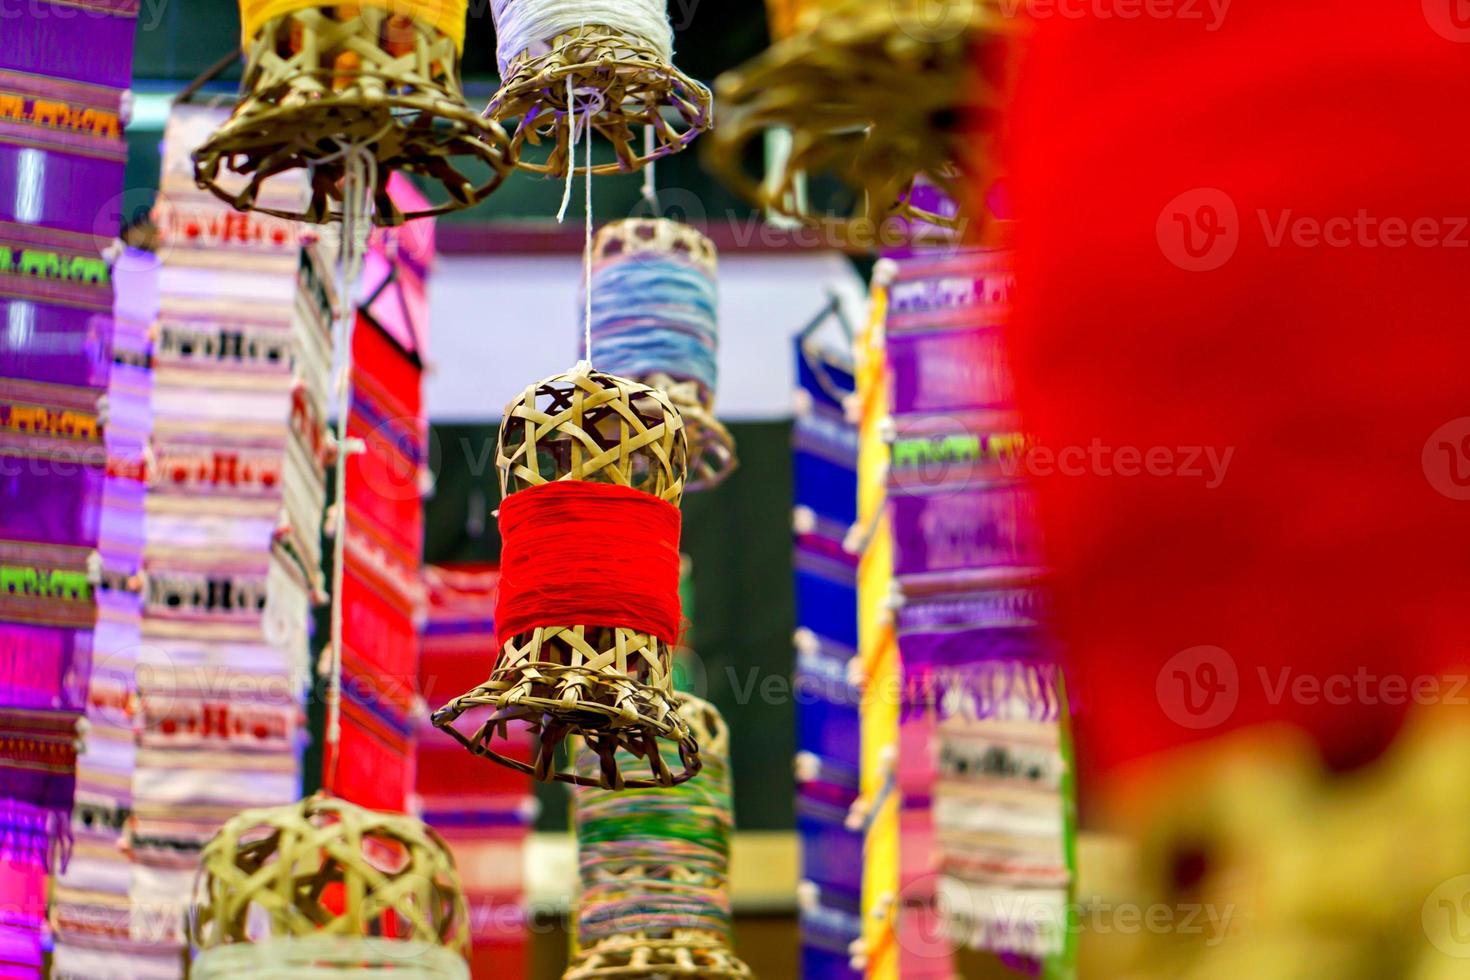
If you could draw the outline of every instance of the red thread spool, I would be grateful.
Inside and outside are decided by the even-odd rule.
[[[579,481],[559,481],[531,487],[507,497],[499,509],[499,525],[503,543],[501,575],[496,611],[497,643],[501,646],[518,634],[540,627],[570,623],[636,629],[676,646],[680,630],[679,563],[680,512],[675,506],[650,494],[620,485]],[[596,543],[597,561],[588,562],[589,543]]]
[[[672,697],[672,658],[680,623],[678,584],[679,501],[687,478],[689,447],[683,417],[664,391],[582,366],[529,387],[507,407],[500,431],[497,459],[503,498],[499,517],[504,542],[497,621],[500,649],[489,679],[433,712],[434,724],[475,754],[542,779],[613,788],[667,786],[689,779],[700,769],[697,741]],[[572,738],[599,760],[595,776],[560,763],[558,746]],[[509,725],[521,723],[536,734],[536,751],[529,762],[496,747],[513,747]],[[619,752],[642,760],[642,773],[628,780],[621,771]],[[680,770],[671,769],[659,743],[677,750]],[[472,731],[460,729],[456,723],[472,714],[478,719]]]

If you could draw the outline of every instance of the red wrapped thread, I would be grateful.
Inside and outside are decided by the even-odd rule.
[[[580,481],[558,481],[528,488],[508,496],[499,507],[499,526],[503,545],[500,583],[495,615],[498,645],[535,627],[580,625],[627,628],[651,634],[672,645],[678,642],[681,613],[679,593],[679,544],[681,516],[677,507],[648,493],[618,485]]]

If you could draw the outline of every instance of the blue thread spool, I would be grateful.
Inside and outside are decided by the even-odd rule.
[[[627,219],[603,226],[593,243],[594,265],[592,276],[591,357],[598,369],[663,389],[685,419],[691,451],[688,492],[711,487],[722,481],[737,465],[732,438],[712,414],[717,384],[718,332],[715,247],[708,238],[687,225],[661,219]]]

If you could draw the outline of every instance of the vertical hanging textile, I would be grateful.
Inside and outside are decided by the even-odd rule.
[[[314,0],[241,0],[241,21],[246,62],[240,101],[230,119],[195,152],[198,184],[233,206],[319,223],[332,217],[332,201],[343,202],[341,182],[348,170],[347,145],[367,148],[382,178],[373,190],[375,220],[382,225],[471,206],[495,191],[511,168],[508,140],[500,127],[470,110],[460,89],[459,69],[466,15],[466,0],[379,0],[333,5]],[[403,213],[388,195],[386,176],[395,171],[419,175],[447,192],[449,201]],[[311,174],[310,196],[303,205],[287,209],[261,202],[262,189],[276,173],[303,169]],[[477,181],[459,170],[460,163],[472,163],[489,171]],[[247,176],[245,182],[221,179],[227,172]]]
[[[1009,91],[1015,38],[1023,19],[1009,16],[995,0],[935,7],[918,0],[874,4],[863,0],[811,0],[803,4],[771,3],[777,41],[765,54],[717,79],[722,118],[704,154],[706,163],[748,200],[782,215],[827,227],[840,239],[871,248],[889,216],[917,217],[952,229],[965,218],[958,210],[932,211],[913,195],[913,183],[921,174],[959,201],[967,180],[987,183],[994,173],[999,111]],[[807,177],[835,177],[847,193],[836,201],[847,213],[813,206],[808,199]],[[787,132],[790,148],[763,177],[749,174],[746,161],[760,158],[768,134]],[[970,207],[969,216],[983,218],[980,208]]]
[[[678,710],[700,742],[704,766],[697,776],[676,786],[614,791],[583,784],[574,791],[573,804],[581,884],[576,921],[578,950],[563,980],[593,980],[634,975],[692,975],[709,978],[751,977],[751,971],[732,951],[728,867],[733,818],[728,767],[729,732],[715,707],[692,695],[680,693]],[[577,768],[592,781],[602,763],[594,753],[579,754]],[[631,771],[640,763],[624,750],[619,765]]]
[[[180,976],[185,902],[201,847],[240,808],[288,803],[299,797],[311,606],[322,594],[320,527],[325,500],[326,420],[329,325],[335,300],[325,242],[304,239],[298,226],[263,213],[235,213],[195,186],[190,153],[220,122],[226,111],[185,104],[174,107],[165,130],[162,190],[154,215],[162,243],[159,328],[155,352],[154,469],[146,500],[144,641],[138,663],[140,726],[131,832],[133,936],[153,957],[135,976],[160,979]],[[308,193],[302,179],[275,181],[271,200],[293,206]]]
[[[74,840],[70,863],[53,883],[49,919],[56,938],[51,974],[59,979],[123,973],[136,976],[129,901],[130,862],[124,847],[124,831],[132,812],[132,783],[136,751],[136,668],[142,628],[142,563],[145,533],[144,497],[149,466],[147,450],[151,426],[151,350],[158,309],[159,260],[154,254],[130,248],[119,254],[112,269],[116,294],[103,431],[107,462],[98,544],[100,575],[96,590],[97,622],[85,721],[87,734],[77,761],[77,793],[70,826]]]
[[[441,735],[424,719],[417,742],[416,788],[413,811],[446,840],[455,858],[471,917],[471,970],[477,976],[524,976],[530,961],[530,934],[527,928],[525,849],[538,808],[529,774],[505,766],[465,764],[461,748]],[[498,574],[491,566],[425,567],[428,610],[421,637],[420,682],[422,697],[435,708],[457,693],[473,687],[484,675],[484,662],[496,649],[493,617]],[[513,742],[502,751],[529,765],[533,753],[529,731],[512,732]]]
[[[555,177],[586,170],[572,161],[572,121],[576,116],[613,144],[616,160],[591,167],[593,174],[628,172],[682,149],[713,123],[709,90],[673,66],[673,32],[662,0],[610,0],[589,5],[555,0],[492,0],[501,84],[486,113],[504,124],[517,119],[512,148],[519,167]],[[524,154],[525,144],[537,145],[549,139],[553,147],[545,160],[530,160]],[[645,128],[652,133],[651,144],[643,144]]]
[[[896,783],[900,800],[900,893],[905,897],[894,924],[903,976],[948,955],[950,944],[994,952],[1021,971],[1061,978],[1075,975],[1074,931],[1068,922],[1073,853],[1073,797],[1066,697],[1056,651],[1044,628],[1044,596],[1038,584],[1044,569],[1032,491],[1024,478],[1025,444],[1016,412],[1003,336],[1015,284],[1010,251],[962,250],[943,255],[918,252],[881,262],[874,277],[885,282],[884,399],[892,420],[886,487],[894,585],[900,602],[895,623],[904,690],[898,726]]]
[[[854,385],[850,335],[842,329],[841,311],[834,301],[798,337],[795,344],[797,387],[792,441],[794,558],[796,618],[794,691],[796,706],[796,817],[801,846],[801,882],[798,893],[802,975],[849,980],[862,976],[850,966],[850,948],[861,936],[860,902],[863,874],[862,829],[848,826],[848,815],[858,798],[860,763],[859,692],[852,675],[857,645],[856,557],[842,545],[857,516],[857,429],[844,413]]]
[[[605,371],[663,390],[684,418],[690,449],[690,476],[687,492],[711,488],[724,480],[737,465],[732,437],[713,415],[717,378],[718,322],[715,245],[692,227],[664,219],[629,219],[605,225],[594,239],[591,283],[591,356]]]
[[[442,839],[414,817],[370,811],[339,800],[318,796],[290,805],[244,811],[228,821],[202,851],[190,919],[190,934],[196,953],[190,975],[198,980],[245,976],[282,980],[303,976],[328,976],[386,972],[406,980],[467,980],[468,917],[454,863]]]
[[[422,403],[423,354],[428,337],[426,279],[433,252],[433,219],[418,219],[397,227],[375,229],[370,239],[352,344],[351,395],[347,432],[350,439],[362,440],[363,451],[348,456],[343,592],[342,724],[340,745],[326,745],[323,774],[338,773],[330,791],[345,799],[374,809],[404,811],[413,785],[413,742],[418,688],[418,632],[424,605],[420,565],[423,536],[422,488],[427,467],[427,422]],[[389,177],[389,194],[410,210],[421,198],[402,174]]]
[[[535,774],[538,779],[619,787],[626,784],[616,752],[623,747],[642,760],[646,773],[626,785],[667,785],[690,778],[699,768],[698,746],[670,699],[671,663],[679,632],[679,511],[687,467],[687,442],[680,413],[661,392],[622,378],[592,371],[584,364],[529,387],[506,410],[499,434],[498,458],[503,500],[499,513],[503,550],[496,623],[501,656],[489,680],[436,711],[433,722],[475,753]],[[511,758],[492,747],[514,721],[523,721],[540,735],[533,766]],[[602,763],[598,774],[556,770],[556,748],[571,735],[579,735]],[[492,710],[471,736],[454,726],[467,711],[487,707]],[[657,744],[660,738],[676,743],[683,771],[671,771]]]
[[[114,294],[108,252],[121,229],[116,205],[123,189],[126,148],[121,132],[138,6],[135,0],[42,1],[5,11],[0,60],[0,498],[7,502],[0,517],[0,970],[6,977],[41,977],[48,873],[64,867],[70,852],[78,753],[84,749],[94,655],[112,652],[98,647],[98,624],[130,601],[126,548],[104,538],[116,532],[128,495],[109,463],[113,448],[122,457],[146,421],[130,402],[138,351],[127,327],[120,341],[112,321]],[[107,404],[115,383],[119,406],[114,425],[108,421]],[[115,641],[104,624],[102,642]]]
[[[847,416],[858,421],[857,520],[844,544],[858,554],[857,656],[850,673],[864,694],[860,706],[860,755],[859,796],[850,812],[852,824],[862,831],[863,866],[860,901],[862,936],[851,948],[850,968],[874,980],[896,980],[901,974],[893,911],[899,897],[901,816],[894,788],[894,766],[898,750],[900,704],[888,692],[900,689],[901,675],[893,619],[893,549],[886,500],[890,423],[883,328],[888,296],[882,264],[874,272],[867,321],[855,339],[855,393]]]

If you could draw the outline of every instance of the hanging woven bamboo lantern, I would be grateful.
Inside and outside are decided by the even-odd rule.
[[[603,226],[593,243],[591,342],[597,363],[609,372],[662,390],[684,418],[690,450],[689,492],[716,486],[737,467],[733,438],[714,415],[718,335],[716,286],[717,252],[713,242],[692,227],[665,219],[626,219]]]
[[[385,225],[474,205],[490,194],[514,167],[505,131],[468,108],[460,88],[459,67],[466,16],[466,0],[369,0],[333,5],[317,0],[240,0],[246,61],[241,99],[230,119],[194,153],[198,184],[240,210],[258,209],[281,217],[317,222],[332,218],[332,201],[342,202],[341,182],[346,171],[343,147],[365,143],[378,168],[374,196],[376,223]],[[410,214],[401,213],[386,193],[391,170],[417,174],[441,185],[451,200]],[[311,173],[310,203],[301,211],[288,211],[257,205],[262,183],[276,173],[303,168]],[[221,173],[222,169],[250,177],[242,188]],[[473,178],[458,168],[466,163],[486,172]]]
[[[196,955],[189,974],[196,980],[242,976],[296,980],[305,976],[391,971],[395,977],[451,980],[467,980],[468,914],[449,849],[436,833],[414,817],[368,810],[337,799],[317,796],[290,805],[244,811],[226,823],[203,849],[190,928]]]
[[[613,145],[617,161],[592,166],[592,174],[634,171],[652,160],[680,151],[712,124],[710,90],[675,68],[672,62],[672,31],[664,11],[664,0],[627,0],[622,6],[603,4],[593,22],[579,5],[551,0],[491,0],[497,36],[497,57],[503,82],[487,108],[487,115],[504,124],[517,121],[511,143],[520,168],[561,177],[570,168],[583,172],[571,159],[572,135],[569,117],[583,120]],[[553,147],[545,161],[530,161],[521,155],[525,143],[537,145],[548,139]]]
[[[496,618],[500,657],[488,681],[434,712],[433,722],[475,753],[546,780],[614,787],[668,785],[688,779],[700,769],[698,746],[670,697],[671,661],[679,630],[678,506],[686,478],[688,448],[681,415],[662,392],[632,381],[592,371],[585,364],[532,386],[507,407],[499,433],[498,462],[503,497],[499,517],[503,548]],[[539,734],[536,759],[529,765],[494,750],[513,720],[523,722]],[[598,775],[556,770],[556,747],[577,734],[601,761]],[[621,747],[643,762],[646,776],[626,781],[615,754]],[[491,711],[472,736],[454,727],[461,715],[482,707]],[[675,742],[683,769],[673,773],[659,752],[658,739]]]
[[[918,0],[870,3],[865,0],[817,0],[800,4],[770,0],[774,44],[765,54],[717,79],[722,121],[707,148],[706,163],[742,195],[763,208],[809,224],[830,224],[837,240],[871,246],[883,220],[895,215],[953,229],[961,225],[961,214],[931,212],[911,195],[915,179],[922,176],[953,200],[964,200],[963,191],[993,172],[999,113],[1008,93],[1017,23],[993,0],[973,0],[957,5],[934,5]],[[826,218],[808,203],[808,179],[836,178],[856,199],[850,216]],[[741,165],[773,132],[789,135],[789,148],[763,177],[753,176]]]
[[[700,743],[704,767],[698,776],[678,786],[613,792],[584,786],[574,791],[574,807],[582,891],[577,914],[578,951],[562,980],[647,977],[747,978],[753,975],[731,948],[728,866],[733,819],[728,761],[730,732],[715,706],[690,694],[680,693],[678,711]],[[598,761],[590,754],[577,760],[579,769],[594,770]],[[637,761],[627,757],[622,764],[633,768]]]

